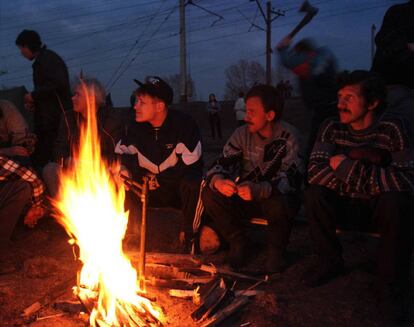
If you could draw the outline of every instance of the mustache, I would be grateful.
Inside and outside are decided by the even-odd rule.
[[[351,113],[351,111],[347,109],[338,109],[338,112],[341,113]]]

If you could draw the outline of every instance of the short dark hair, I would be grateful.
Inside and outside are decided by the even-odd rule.
[[[17,46],[26,47],[32,52],[34,53],[40,50],[42,43],[40,36],[36,31],[32,30],[27,30],[25,29],[18,35],[15,42]]]
[[[283,113],[283,109],[284,101],[282,96],[280,92],[274,87],[270,85],[263,84],[259,84],[254,86],[247,92],[246,96],[246,100],[252,97],[256,97],[260,98],[264,108],[264,112],[274,111],[276,115],[276,120],[280,119]]]
[[[377,108],[382,110],[386,105],[386,100],[387,94],[386,85],[384,79],[377,73],[364,70],[355,70],[351,72],[346,71],[338,76],[338,89],[341,89],[347,86],[356,85],[360,85],[361,94],[368,105],[377,100],[380,102]]]

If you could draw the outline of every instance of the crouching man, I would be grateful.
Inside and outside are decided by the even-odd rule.
[[[204,188],[202,199],[207,213],[213,220],[219,232],[229,244],[229,264],[235,269],[239,268],[245,263],[246,255],[246,241],[242,226],[247,212],[252,208],[260,210],[269,223],[267,228],[268,250],[266,268],[267,272],[279,272],[286,268],[285,250],[288,243],[293,219],[296,214],[300,204],[299,193],[302,183],[304,169],[299,149],[298,132],[290,125],[281,120],[283,100],[281,96],[274,87],[266,85],[257,85],[246,94],[246,108],[245,125],[237,128],[224,147],[222,156],[208,172],[207,177],[208,187]]]
[[[190,116],[180,111],[168,109],[173,99],[173,90],[165,81],[158,77],[154,76],[146,79],[135,92],[136,99],[134,107],[135,111],[135,120],[127,127],[127,132],[116,145],[115,152],[121,155],[121,173],[126,174],[138,182],[142,182],[142,177],[147,176],[149,180],[149,206],[158,207],[175,207],[182,210],[183,218],[181,222],[179,239],[183,250],[188,250],[192,236],[192,225],[198,200],[202,173],[202,151],[200,134],[197,125]],[[136,213],[136,204],[140,201],[133,193],[128,191],[126,207]],[[137,217],[130,214],[130,224],[128,228],[128,233],[132,239],[137,231]]]
[[[378,292],[380,303],[387,303],[383,309],[390,311],[395,319],[403,319],[404,307],[402,300],[409,284],[410,262],[414,237],[414,227],[412,213],[413,198],[411,194],[414,188],[414,155],[410,133],[401,119],[384,115],[386,92],[385,85],[379,77],[366,71],[354,71],[343,76],[340,83],[338,95],[339,120],[329,120],[322,125],[311,155],[308,170],[309,187],[305,195],[307,214],[310,226],[310,231],[318,258],[316,266],[311,269],[305,277],[305,282],[310,286],[318,286],[343,273],[344,269],[341,246],[335,234],[337,225],[368,232],[373,229],[381,234],[378,257]]]

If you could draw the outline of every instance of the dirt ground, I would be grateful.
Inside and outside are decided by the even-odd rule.
[[[295,327],[330,326],[393,326],[378,310],[374,299],[373,288],[374,277],[373,268],[377,240],[367,236],[349,234],[341,236],[348,273],[321,287],[311,289],[303,286],[302,277],[312,261],[311,247],[306,220],[302,211],[299,215],[293,230],[289,247],[290,266],[284,273],[279,275],[270,283],[263,284],[256,289],[262,290],[263,294],[251,299],[248,304],[233,317],[219,326],[254,326],[258,327],[273,326]],[[44,327],[42,326],[64,327],[87,326],[86,322],[77,315],[61,315],[63,311],[55,310],[51,305],[41,309],[33,321],[24,321],[20,316],[22,310],[38,300],[44,300],[55,289],[59,287],[65,291],[57,300],[72,300],[71,281],[76,275],[78,269],[66,234],[52,219],[44,219],[33,230],[20,226],[16,229],[13,253],[15,263],[18,269],[14,274],[0,275],[0,327],[19,326]],[[148,216],[147,250],[153,252],[178,252],[178,244],[177,240],[179,215],[178,211],[150,209]],[[166,326],[197,326],[189,316],[197,307],[189,300],[174,299],[168,296],[166,290],[149,287],[147,292],[157,299],[157,304],[163,308],[167,321]],[[244,269],[245,273],[260,275],[266,255],[263,249],[263,228],[251,229],[252,248],[249,263]],[[223,142],[211,140],[207,125],[201,106],[192,112],[201,126],[206,151],[204,159],[208,165],[218,154]],[[285,113],[286,120],[292,122],[302,131],[306,133],[309,117],[298,99],[288,101]],[[230,135],[235,125],[233,113],[226,107],[223,115],[224,131],[224,140]],[[213,262],[220,265],[226,253],[221,250],[218,254],[202,257],[204,263]],[[246,282],[238,282],[235,289],[244,289],[252,284]],[[414,322],[414,310],[412,310],[410,320]],[[410,307],[414,309],[413,298]],[[414,326],[413,322],[405,326]]]

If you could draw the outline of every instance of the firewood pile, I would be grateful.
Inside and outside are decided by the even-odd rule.
[[[251,298],[265,292],[255,289],[259,286],[270,282],[275,279],[277,275],[260,278],[232,271],[223,267],[218,267],[211,265],[205,265],[191,255],[183,254],[155,253],[146,253],[146,274],[145,283],[147,287],[147,292],[138,295],[145,297],[151,301],[156,301],[154,289],[168,294],[172,302],[177,298],[189,300],[195,305],[196,309],[189,313],[196,326],[215,326],[239,311],[248,304]],[[75,277],[57,285],[46,295],[25,309],[22,314],[25,322],[32,322],[36,320],[52,318],[65,314],[78,317],[87,322],[89,318],[89,313],[94,304],[79,298],[72,298],[65,300],[58,299],[76,285]],[[134,324],[134,320],[141,319],[149,319],[152,326],[159,326],[163,325],[148,315],[140,316],[129,311],[129,326],[140,326]],[[40,310],[50,305],[57,313],[50,316],[37,317]],[[132,252],[128,254],[134,266],[138,264],[139,254]]]

